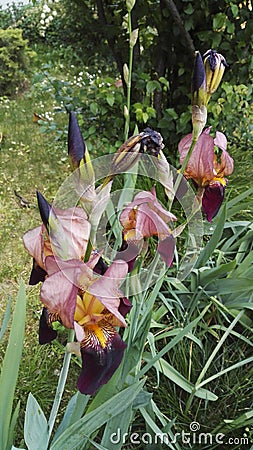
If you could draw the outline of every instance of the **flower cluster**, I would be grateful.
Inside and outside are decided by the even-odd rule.
[[[30,278],[30,284],[42,283],[40,295],[43,306],[39,329],[39,343],[44,344],[50,342],[58,336],[53,324],[58,321],[66,327],[75,331],[76,341],[82,361],[82,367],[77,386],[82,393],[92,394],[110,379],[121,362],[126,345],[120,334],[120,329],[127,326],[125,318],[132,305],[120,288],[125,279],[135,266],[136,260],[143,250],[147,250],[147,238],[157,237],[157,252],[168,267],[172,265],[175,248],[175,237],[171,228],[176,217],[159,203],[154,186],[150,192],[145,191],[139,192],[129,204],[125,205],[119,215],[119,223],[122,229],[122,242],[110,263],[103,258],[103,249],[96,249],[96,232],[98,225],[110,199],[112,185],[116,175],[128,171],[140,158],[143,153],[148,154],[156,166],[158,173],[158,179],[163,186],[169,200],[173,200],[179,178],[174,183],[163,151],[163,139],[159,133],[148,128],[136,135],[131,137],[120,147],[111,160],[107,174],[100,185],[96,186],[94,168],[80,130],[75,114],[70,111],[69,118],[68,141],[68,151],[73,170],[74,188],[78,195],[79,205],[65,209],[60,209],[47,201],[39,191],[37,195],[42,224],[26,233],[23,238],[25,247],[33,259],[33,266]],[[233,160],[227,152],[227,141],[224,133],[216,132],[215,138],[210,135],[211,128],[203,130],[206,123],[206,106],[212,93],[217,89],[226,65],[225,59],[215,51],[211,50],[204,55],[204,59],[197,53],[193,76],[192,116],[193,132],[182,139],[178,147],[182,172],[187,180],[191,179],[197,190],[196,196],[208,221],[212,220],[219,210],[224,197],[227,181],[225,177],[233,172]]]
[[[56,338],[57,332],[54,327],[54,322],[59,322],[67,328],[74,329],[82,361],[82,368],[77,384],[81,393],[92,394],[109,380],[121,362],[126,345],[119,334],[118,329],[126,327],[125,315],[131,310],[131,303],[120,290],[120,286],[134,266],[139,250],[138,246],[141,241],[153,236],[158,236],[159,241],[157,249],[165,263],[170,266],[173,259],[175,242],[169,226],[177,218],[161,206],[156,197],[155,188],[150,192],[139,192],[133,201],[123,209],[119,219],[122,227],[122,244],[110,266],[105,262],[100,251],[95,248],[92,230],[96,227],[109,199],[113,178],[121,169],[122,164],[130,167],[138,154],[145,151],[158,155],[163,145],[160,134],[149,129],[129,139],[116,153],[107,178],[102,185],[96,188],[93,167],[75,115],[72,111],[69,116],[68,151],[74,171],[75,184],[80,200],[80,206],[64,209],[60,209],[49,203],[39,191],[37,197],[42,224],[26,233],[23,238],[25,247],[33,259],[33,266],[30,278],[30,284],[42,283],[40,295],[43,306],[39,329],[39,342],[44,345]]]

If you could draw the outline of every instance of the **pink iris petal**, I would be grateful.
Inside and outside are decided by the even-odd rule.
[[[154,211],[146,204],[144,204],[139,206],[136,221],[136,236],[137,240],[138,240],[144,237],[148,237],[155,236],[164,237],[169,234],[169,229],[167,223]]]
[[[74,207],[63,210],[57,208],[53,208],[53,213],[50,217],[53,223],[50,229],[50,238],[53,247],[57,255],[63,259],[68,259],[83,258],[85,254],[90,232],[90,224],[87,219],[87,215],[83,209],[78,207]]]
[[[120,313],[118,309],[120,305],[120,300],[123,296],[122,292],[119,290],[119,286],[125,278],[128,272],[128,266],[126,262],[121,260],[117,260],[112,263],[103,276],[93,282],[88,288],[88,292],[98,298],[108,311],[109,311],[121,322],[122,326],[127,326],[124,317]]]
[[[202,200],[202,209],[204,214],[205,214],[208,221],[211,222],[218,212],[221,206],[225,193],[225,186],[223,186],[220,182],[216,181],[210,185],[205,188]]]
[[[221,132],[217,131],[216,134],[216,136],[214,140],[214,144],[222,150],[226,150],[227,146],[227,139],[225,135]]]
[[[158,245],[157,250],[161,257],[168,267],[170,267],[173,261],[175,248],[175,240],[174,236],[171,234],[164,239],[159,241]]]
[[[57,314],[59,315],[64,326],[68,328],[73,328],[74,324],[74,316],[76,305],[76,301],[78,290],[77,280],[81,273],[85,264],[78,260],[61,261],[49,256],[46,259],[46,268],[49,275],[44,282],[41,289],[40,295],[42,303],[47,307],[51,314]]]
[[[77,384],[79,391],[84,394],[92,395],[103,385],[107,383],[120,364],[123,356],[126,345],[115,331],[115,334],[110,342],[110,345],[98,351],[91,347],[81,347],[82,365],[82,369]]]
[[[215,160],[214,164],[214,168],[216,172],[218,177],[221,177],[229,175],[233,173],[234,167],[234,163],[233,159],[226,150],[223,150],[220,159],[219,163]]]
[[[186,174],[189,178],[193,178],[199,186],[202,186],[213,179],[214,174],[213,172],[214,150],[214,140],[210,135],[206,133],[202,133],[199,137],[197,143],[196,143],[186,168]],[[191,133],[182,139],[179,143],[178,148],[180,156],[180,164],[182,165],[190,147],[192,137]]]
[[[45,270],[44,244],[43,231],[44,233],[45,229],[44,225],[42,225],[26,232],[23,237],[23,242],[25,247],[28,252],[35,260],[40,267]]]

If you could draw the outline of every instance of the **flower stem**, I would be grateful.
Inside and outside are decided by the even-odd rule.
[[[64,390],[67,377],[71,358],[71,353],[65,351],[65,353],[62,367],[57,387],[53,404],[48,422],[48,430],[49,438],[50,438],[55,422],[58,412],[60,404]],[[74,330],[70,329],[68,333],[68,342],[73,342],[74,338]]]
[[[182,178],[188,163],[191,156],[194,148],[196,144],[198,138],[197,137],[193,137],[191,143],[191,144],[185,158],[181,167],[179,171],[179,173],[176,179],[174,187],[174,198],[176,195],[176,193],[178,189]]]
[[[128,138],[130,122],[130,116],[131,96],[131,82],[132,76],[133,56],[133,47],[130,42],[129,47],[129,65],[128,69],[129,69],[127,84],[127,100],[126,105],[127,109],[127,113],[125,117],[125,121],[124,138],[125,142]],[[131,16],[131,11],[128,11],[128,27],[129,37],[131,38],[132,31]]]

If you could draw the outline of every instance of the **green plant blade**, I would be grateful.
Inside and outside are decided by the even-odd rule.
[[[40,406],[34,396],[30,393],[28,397],[26,408],[24,428],[24,434],[25,442],[29,450],[46,450],[49,436],[48,431],[47,421],[43,412]]]
[[[217,222],[216,227],[210,239],[206,245],[201,252],[199,256],[195,265],[195,268],[199,268],[204,266],[207,261],[212,254],[221,238],[226,218],[226,209],[225,205],[224,205],[219,216],[219,218]]]
[[[167,362],[162,357],[157,364],[156,362],[156,366],[160,372],[164,374],[168,379],[180,387],[184,390],[189,393],[194,393],[194,395],[205,400],[215,401],[219,398],[207,389],[202,389],[195,392],[195,385],[191,383],[180,373]],[[145,353],[143,360],[148,361],[149,359]]]
[[[14,310],[8,345],[6,351],[2,366],[0,381],[0,431],[1,429],[0,438],[0,448],[7,450],[11,448],[8,443],[9,430],[11,422],[12,410],[15,388],[16,386],[20,362],[23,346],[25,323],[26,302],[25,287],[23,281],[21,281]]]
[[[11,297],[9,297],[7,305],[4,316],[2,324],[0,331],[0,342],[6,330],[10,319],[11,311]]]
[[[83,414],[89,400],[90,396],[82,394],[78,391],[70,400],[68,404],[62,421],[57,429],[55,434],[54,437],[53,442],[70,426],[82,417]]]
[[[91,412],[87,414],[81,419],[71,426],[54,442],[50,448],[50,450],[76,450],[85,448],[85,444],[94,431],[98,429],[114,417],[121,415],[132,403],[142,388],[145,382],[145,379],[135,383],[122,391]]]

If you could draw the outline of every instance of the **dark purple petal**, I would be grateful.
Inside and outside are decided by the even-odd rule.
[[[39,342],[40,344],[44,344],[49,343],[57,337],[57,331],[53,330],[53,329],[49,323],[49,314],[47,308],[43,308],[40,319],[39,328]]]
[[[202,208],[203,212],[206,216],[207,220],[212,223],[212,219],[215,217],[219,210],[223,201],[225,193],[225,186],[223,186],[220,182],[216,181],[206,187],[203,195],[202,202]]]
[[[82,394],[87,394],[92,395],[103,385],[107,383],[118,367],[122,359],[126,344],[121,339],[119,335],[115,334],[109,345],[105,348],[98,351],[91,347],[81,347],[82,365],[82,369],[77,382],[77,387]]]
[[[120,304],[118,309],[119,309],[120,314],[124,317],[126,316],[132,307],[132,305],[130,301],[125,297],[121,297],[123,298],[120,298]]]
[[[170,267],[172,263],[174,255],[175,245],[175,240],[174,236],[171,234],[164,238],[166,239],[160,240],[158,245],[157,250],[161,257],[168,267]]]
[[[47,272],[42,268],[38,265],[34,258],[33,259],[33,265],[29,281],[29,285],[35,285],[40,282],[44,282]]]
[[[73,167],[75,168],[79,167],[80,162],[84,157],[86,149],[85,143],[82,136],[78,123],[77,119],[74,113],[75,112],[70,112],[69,117],[68,140],[68,153],[71,159]]]
[[[37,192],[37,199],[40,213],[42,221],[45,227],[48,229],[49,221],[49,217],[51,209],[51,206],[44,197],[38,190]]]
[[[135,244],[131,242],[126,242],[123,238],[122,244],[119,250],[116,255],[115,260],[121,259],[128,263],[128,272],[132,271],[134,267],[135,261],[139,253],[139,249],[138,248]]]
[[[108,266],[105,262],[101,256],[98,261],[93,270],[94,270],[94,272],[100,275],[104,275],[104,274],[108,268]]]

